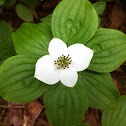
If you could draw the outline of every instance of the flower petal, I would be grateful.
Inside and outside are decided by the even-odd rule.
[[[57,38],[53,38],[50,42],[49,46],[48,51],[51,57],[55,60],[57,60],[58,57],[63,55],[67,55],[68,54],[67,51],[67,45],[61,40]]]
[[[35,78],[36,78],[41,81],[47,84],[51,85],[57,83],[59,80],[59,72],[56,68],[56,64],[55,66],[54,61],[50,56],[51,55],[46,55],[42,57],[37,61],[36,65],[35,74]]]
[[[65,86],[70,87],[74,87],[77,82],[78,78],[78,74],[75,68],[74,68],[70,66],[69,68],[64,69],[60,71],[59,76],[60,80]]]
[[[77,43],[79,44],[74,44],[68,47],[68,51],[72,60],[72,64],[71,65],[75,68],[76,68],[77,71],[82,71],[86,69],[89,65],[93,56],[94,51],[91,49],[82,44],[81,44]]]

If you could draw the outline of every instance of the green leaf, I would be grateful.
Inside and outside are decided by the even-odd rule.
[[[41,19],[42,22],[50,26],[51,26],[52,14],[49,15]]]
[[[98,15],[100,15],[104,13],[106,6],[106,2],[104,1],[100,1],[102,2],[97,2],[93,4],[93,6],[95,9]]]
[[[126,126],[126,95],[122,95],[124,96],[121,96],[120,101],[120,108],[115,110],[108,111],[104,111],[102,117],[102,126]]]
[[[4,5],[5,6],[13,6],[16,2],[16,0],[5,0]]]
[[[33,18],[32,12],[31,12],[30,8],[22,4],[17,4],[16,7],[16,12],[19,17],[23,20],[27,22],[33,22],[34,19]]]
[[[79,76],[78,83],[81,87],[82,88],[84,89],[88,97],[89,107],[95,108],[96,109],[100,109],[104,110],[109,109],[113,109],[118,107],[119,99],[120,97],[119,92],[117,88],[113,82],[111,77],[110,74],[101,74],[90,71],[82,71],[84,72],[79,72]]]
[[[104,13],[106,6],[106,2],[104,1],[100,1],[102,2],[97,2],[93,4],[93,6],[95,9],[98,15],[102,15]],[[98,28],[100,26],[101,22],[101,18],[99,16],[98,18]]]
[[[14,44],[17,54],[29,55],[32,56],[37,56],[38,58],[44,55],[47,55],[48,53],[48,47],[49,43],[52,38],[51,28],[47,25],[43,23],[36,24],[28,23],[24,23],[16,32],[12,34],[12,36]]]
[[[0,63],[1,65],[3,61],[7,59],[7,58],[16,54],[14,48],[11,35],[12,31],[12,29],[10,25],[6,22],[2,20],[0,20]]]
[[[65,42],[66,42],[68,46],[75,43],[85,43],[93,36],[96,31],[98,24],[98,17],[96,12],[91,3],[87,0],[78,0],[80,1],[74,0],[64,0],[60,2],[56,8],[53,13],[52,20],[52,28],[53,36],[57,38],[59,38]]]
[[[44,98],[44,103],[46,110],[47,117],[49,122],[54,126],[71,126],[76,125],[82,121],[84,117],[85,111],[86,111],[88,106],[87,103],[87,97],[83,89],[77,85],[73,88],[70,88],[66,87],[60,83],[57,84],[52,86],[46,91]]]
[[[22,0],[20,1],[31,7],[36,5],[39,1],[40,0]]]
[[[25,103],[30,102],[36,99],[42,95],[47,87],[47,85],[34,78],[35,64],[37,60],[36,57],[26,56],[21,55],[17,55],[17,56],[12,57],[8,59],[1,65],[0,70],[0,96],[4,99],[8,101],[14,102]]]
[[[126,57],[126,35],[121,32],[117,30],[101,28],[97,30],[97,31],[91,40],[85,45],[94,50],[94,55],[92,59],[89,67],[87,68],[90,70],[102,73],[106,73],[114,71],[116,69],[125,61]]]
[[[0,6],[4,4],[4,0],[0,0]]]
[[[101,20],[100,16],[99,18],[98,16],[98,28],[100,28]]]

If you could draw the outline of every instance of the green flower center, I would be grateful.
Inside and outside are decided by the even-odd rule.
[[[61,55],[63,56],[58,57],[57,61],[55,61],[53,62],[57,65],[57,69],[62,69],[69,68],[69,66],[72,62],[71,58],[68,54],[68,56]]]

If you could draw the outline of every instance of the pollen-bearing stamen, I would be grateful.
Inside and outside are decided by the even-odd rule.
[[[53,62],[57,65],[57,69],[64,69],[69,68],[69,66],[72,62],[70,55],[66,56],[63,55],[59,57],[58,58],[56,61]]]
[[[66,44],[66,43],[61,40],[57,38],[55,38],[50,41],[48,49],[49,55],[42,56],[37,62],[36,65],[35,73],[35,77],[39,80],[47,84],[51,85],[55,84],[60,81],[61,81],[62,84],[68,87],[73,87],[76,85],[78,78],[78,73],[76,72],[82,71],[88,68],[89,65],[93,56],[93,50],[92,50],[84,45],[84,44],[77,43],[69,46],[68,48]],[[69,53],[70,55],[67,54]],[[63,54],[65,55],[62,55]]]

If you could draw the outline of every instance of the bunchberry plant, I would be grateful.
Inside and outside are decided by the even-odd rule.
[[[62,0],[55,9],[51,18],[51,25],[43,23],[36,24],[30,23],[25,23],[15,32],[13,32],[12,36],[14,45],[17,55],[12,57],[8,59],[1,65],[0,70],[0,96],[8,101],[25,103],[30,102],[38,98],[45,92],[44,99],[44,103],[46,110],[47,117],[50,123],[54,126],[77,126],[83,119],[85,113],[88,107],[97,108],[97,109],[106,110],[114,109],[119,107],[119,102],[120,96],[119,92],[117,88],[113,82],[109,72],[111,72],[118,68],[124,61],[126,58],[126,35],[117,30],[102,28],[98,28],[98,16],[94,8],[91,3],[87,0]]]
[[[93,55],[93,50],[90,49],[85,46],[83,45],[85,44],[74,44],[70,46],[67,49],[67,45],[64,42],[59,39],[55,38],[53,38],[49,44],[49,46],[48,51],[50,55],[46,55],[42,57],[37,61],[36,66],[35,74],[34,76],[41,81],[46,83],[50,85],[52,85],[56,83],[60,80],[62,83],[63,84],[68,87],[74,87],[77,82],[78,78],[77,70],[78,71],[82,71],[86,69],[88,67]]]

